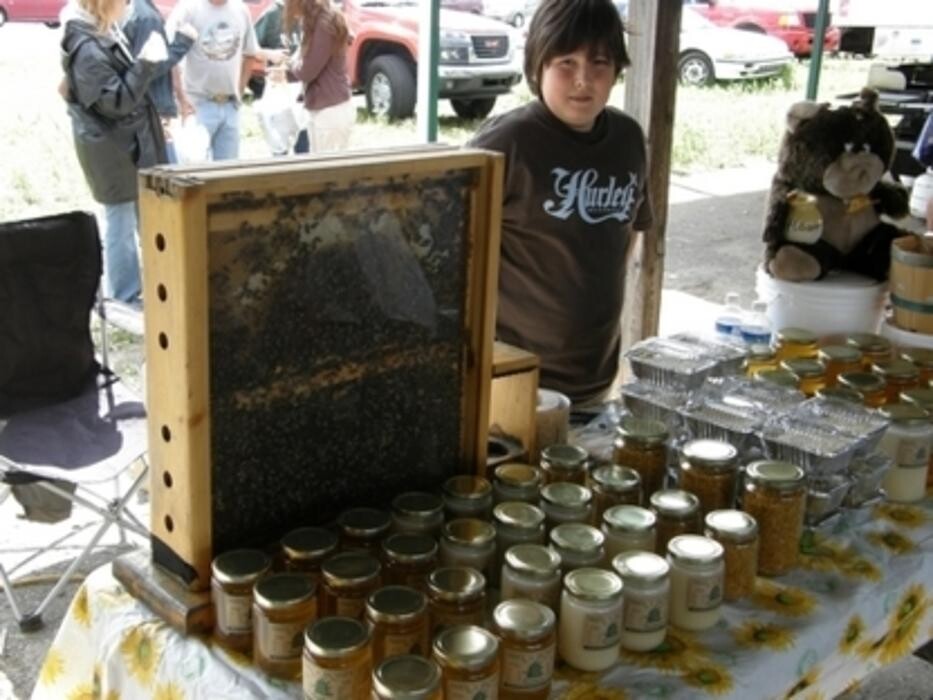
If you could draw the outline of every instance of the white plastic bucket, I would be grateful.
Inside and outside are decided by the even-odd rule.
[[[760,265],[756,273],[756,291],[759,297],[767,303],[767,315],[774,331],[789,327],[805,328],[819,335],[858,332],[876,333],[882,322],[887,285],[866,277],[846,272],[834,272],[819,281],[798,283],[775,279],[764,271]]]
[[[933,334],[927,334],[915,332],[897,327],[891,318],[884,320],[881,327],[880,334],[891,341],[895,346],[906,348],[916,348],[933,349]]]

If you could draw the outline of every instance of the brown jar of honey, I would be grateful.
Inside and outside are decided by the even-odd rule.
[[[866,407],[877,408],[885,404],[886,400],[886,387],[884,379],[877,375],[867,372],[852,372],[839,375],[837,381],[839,386],[857,391],[862,398],[862,402]]]
[[[812,397],[820,389],[826,387],[826,372],[823,363],[815,359],[798,358],[782,361],[781,367],[791,372],[798,378],[798,389],[808,397]]]
[[[359,620],[341,617],[328,617],[309,625],[305,632],[302,671],[303,698],[337,698],[370,699],[372,680],[372,662],[370,636],[367,626]]]
[[[613,463],[634,469],[641,478],[643,498],[647,498],[656,491],[663,487],[667,467],[669,430],[666,425],[659,421],[642,419],[631,416],[624,416],[620,423],[614,445]]]
[[[253,623],[252,616],[253,588],[256,582],[271,571],[271,559],[263,551],[252,549],[240,549],[219,554],[212,563],[211,595],[215,613],[214,636],[220,644],[234,650],[249,654],[253,644]]]
[[[542,448],[540,456],[540,466],[543,477],[543,483],[548,484],[560,482],[569,482],[584,485],[586,481],[588,454],[583,448],[576,445],[564,444],[555,444]]]
[[[273,574],[259,581],[254,588],[253,616],[254,630],[253,661],[258,667],[270,675],[288,680],[300,677],[302,661],[302,632],[317,616],[316,586],[308,577],[300,574]]]
[[[923,348],[907,348],[901,350],[900,355],[901,358],[911,362],[917,367],[920,375],[919,380],[920,385],[926,387],[930,379],[933,378],[933,349]]]
[[[862,370],[862,356],[858,348],[850,345],[828,345],[819,349],[818,358],[824,364],[826,375],[826,387],[832,387],[836,385],[838,375],[847,372],[856,372]]]
[[[818,352],[818,338],[812,331],[795,327],[788,327],[779,330],[776,335],[776,355],[779,362],[795,359],[816,359]]]
[[[459,698],[497,698],[499,689],[499,642],[495,636],[479,626],[466,625],[448,628],[437,635],[433,645],[433,658],[441,669],[443,696],[450,699]]]
[[[321,527],[303,527],[291,531],[284,536],[281,541],[281,545],[286,571],[307,574],[318,586],[321,581],[320,569],[323,561],[336,552],[338,544],[338,536],[333,532]]]
[[[421,534],[397,533],[386,538],[383,542],[383,577],[385,585],[400,585],[409,586],[423,592],[426,591],[426,579],[428,574],[436,568],[438,556],[438,546],[434,538]]]
[[[483,625],[485,621],[485,591],[486,581],[484,576],[477,570],[467,567],[442,567],[431,573],[428,578],[429,613],[432,639],[440,631],[448,627],[468,624]]]
[[[882,362],[877,362],[872,365],[872,372],[885,379],[885,387],[886,403],[897,403],[901,393],[917,387],[919,383],[919,371],[913,363],[902,359],[896,359]]]
[[[433,660],[413,655],[393,657],[384,661],[375,668],[373,674],[373,700],[443,700],[440,669]]]
[[[693,494],[699,499],[701,515],[714,510],[733,508],[736,496],[738,469],[738,450],[727,442],[709,439],[696,439],[685,443],[681,450],[680,488]]]
[[[744,370],[747,376],[754,376],[763,371],[777,369],[778,365],[777,355],[775,349],[766,344],[753,344],[749,346],[744,364]]]
[[[341,546],[343,550],[362,550],[378,557],[380,553],[381,540],[388,534],[391,526],[391,516],[389,512],[380,509],[361,507],[349,509],[343,512],[337,517],[337,523],[341,533]]]
[[[429,650],[429,627],[426,597],[420,592],[405,586],[387,586],[377,590],[369,596],[366,606],[366,618],[372,632],[372,644],[373,664],[378,665],[383,659],[401,655],[414,654],[426,656]]]
[[[889,360],[892,356],[892,344],[888,339],[876,334],[866,333],[856,333],[846,336],[846,344],[851,345],[859,349],[862,354],[863,369],[867,371],[871,368],[872,364],[876,362]]]
[[[590,473],[589,485],[593,494],[593,506],[592,523],[598,527],[602,522],[602,515],[608,508],[618,505],[640,505],[642,501],[642,494],[641,477],[634,469],[612,464],[599,466]]]
[[[755,377],[756,380],[765,381],[783,387],[796,390],[799,386],[799,382],[798,377],[792,372],[781,368],[773,370],[761,370]]]
[[[322,604],[324,616],[339,616],[363,619],[366,600],[370,594],[380,586],[381,566],[379,560],[366,552],[352,551],[338,554],[326,560],[322,566],[322,574],[324,585]]]
[[[660,555],[667,553],[667,544],[672,538],[684,534],[699,534],[701,530],[700,502],[696,495],[680,489],[667,489],[659,491],[652,495],[650,500],[651,508],[657,516],[655,552]]]
[[[837,385],[832,387],[828,387],[821,389],[816,392],[816,397],[840,400],[862,405],[862,395],[850,388]]]

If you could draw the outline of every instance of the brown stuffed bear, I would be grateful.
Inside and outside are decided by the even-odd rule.
[[[772,181],[763,237],[766,246],[765,267],[773,277],[790,281],[809,281],[819,279],[834,269],[849,270],[881,281],[888,278],[891,240],[904,234],[893,225],[881,221],[880,214],[899,219],[908,213],[908,192],[896,182],[881,181],[895,155],[894,135],[886,119],[877,109],[877,92],[864,88],[852,105],[832,109],[826,104],[803,102],[792,105],[787,116],[787,130],[782,141],[777,172]]]

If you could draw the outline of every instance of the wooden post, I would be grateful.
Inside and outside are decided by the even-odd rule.
[[[639,122],[646,134],[649,166],[649,190],[654,212],[654,227],[645,233],[644,240],[631,250],[623,325],[623,349],[643,338],[655,335],[658,331],[665,250],[665,239],[677,77],[682,0],[633,0],[629,4],[626,41],[632,65],[625,71],[625,111]]]

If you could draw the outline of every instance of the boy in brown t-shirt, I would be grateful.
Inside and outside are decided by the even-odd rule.
[[[617,374],[621,347],[621,317],[628,251],[635,233],[652,225],[652,213],[646,190],[646,152],[644,135],[635,120],[607,105],[612,86],[628,62],[621,19],[610,0],[544,0],[533,17],[525,47],[525,77],[537,100],[487,122],[469,145],[500,151],[506,156],[497,324],[497,338],[540,355],[542,386],[566,393],[577,406],[604,400]]]

